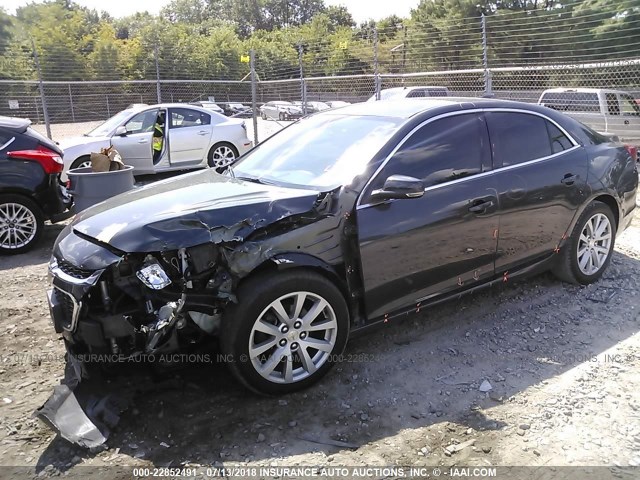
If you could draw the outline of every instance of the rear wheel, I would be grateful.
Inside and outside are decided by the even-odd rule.
[[[223,351],[235,360],[229,364],[233,374],[248,388],[259,393],[274,395],[291,392],[310,386],[327,373],[345,348],[349,329],[349,316],[345,299],[335,285],[318,273],[302,270],[293,270],[289,272],[254,277],[241,286],[238,293],[239,303],[226,310],[223,322],[222,343]]]
[[[9,195],[0,195],[0,254],[16,254],[25,252],[32,248],[37,242],[41,236],[44,225],[44,220],[43,215],[38,205],[29,198],[18,195],[7,194]]]
[[[261,110],[260,115],[263,120],[267,120],[267,118],[266,114],[262,111]]]
[[[221,142],[212,146],[208,155],[208,164],[211,168],[215,168],[218,171],[222,171],[232,163],[238,157],[238,153],[235,147],[231,144],[227,142]]]
[[[560,251],[560,257],[558,263],[553,271],[559,278],[567,282],[586,285],[596,281],[601,277],[611,261],[615,243],[616,229],[615,219],[611,210],[607,205],[601,202],[595,201],[588,205],[576,224],[570,237]]]
[[[77,159],[71,164],[70,169],[83,168],[87,167],[91,167],[91,163],[90,156],[82,156]]]

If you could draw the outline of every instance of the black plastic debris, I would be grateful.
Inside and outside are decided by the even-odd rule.
[[[74,362],[69,362],[62,383],[54,388],[53,393],[42,407],[36,410],[35,415],[42,420],[51,428],[60,434],[65,440],[91,450],[96,450],[106,442],[112,429],[116,426],[120,418],[121,413],[126,409],[128,402],[122,397],[113,393],[113,386],[109,385],[100,378],[87,379],[80,382]]]

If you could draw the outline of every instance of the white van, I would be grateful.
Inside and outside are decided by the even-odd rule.
[[[443,97],[449,96],[448,88],[439,86],[415,86],[413,87],[399,87],[384,89],[380,90],[380,100],[402,99],[407,98]],[[375,94],[366,101],[376,101],[376,96]]]
[[[543,91],[538,104],[561,111],[601,133],[608,135],[615,135],[622,141],[630,143],[636,146],[640,146],[640,107],[632,95],[625,91],[608,89],[577,88],[573,89],[565,88],[556,88]]]

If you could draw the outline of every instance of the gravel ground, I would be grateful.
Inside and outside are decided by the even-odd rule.
[[[27,467],[30,474],[83,476],[83,466],[278,465],[374,466],[529,465],[640,465],[640,337],[638,333],[640,304],[640,215],[636,219],[619,241],[609,270],[598,283],[587,288],[564,284],[547,274],[464,297],[385,326],[348,344],[345,361],[313,388],[282,398],[258,398],[238,387],[222,364],[191,366],[186,370],[158,373],[136,371],[111,383],[114,389],[133,394],[132,405],[123,415],[104,452],[90,453],[64,442],[31,414],[44,403],[63,373],[63,345],[50,324],[45,298],[47,283],[46,266],[54,239],[62,227],[48,226],[40,248],[26,255],[0,258],[0,465]],[[109,478],[131,478],[131,474],[112,471]]]

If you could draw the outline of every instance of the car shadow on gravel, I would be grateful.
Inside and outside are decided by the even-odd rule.
[[[41,264],[49,261],[55,240],[59,234],[66,226],[67,222],[63,222],[56,224],[45,224],[42,235],[35,249],[26,253],[15,255],[0,256],[0,271],[7,270]]]
[[[238,386],[222,363],[190,365],[179,371],[155,375],[155,379],[143,372],[130,373],[120,388],[135,388],[134,400],[108,441],[109,450],[97,455],[106,463],[128,465],[149,462],[155,466],[207,465],[256,461],[265,464],[286,460],[288,465],[298,463],[297,456],[311,454],[322,465],[364,445],[381,443],[381,451],[395,449],[393,437],[401,433],[407,441],[403,446],[412,456],[406,465],[414,462],[416,449],[428,442],[422,428],[441,424],[446,434],[463,437],[465,431],[479,442],[472,455],[489,457],[491,436],[513,426],[492,418],[492,408],[512,400],[515,395],[586,362],[597,361],[596,356],[637,332],[640,298],[628,294],[638,289],[640,262],[617,251],[608,272],[597,284],[587,287],[564,284],[548,274],[470,295],[388,324],[349,343],[342,363],[318,384],[306,390],[278,398],[257,397]],[[92,455],[57,438],[39,458],[37,470],[51,464],[64,471]],[[383,453],[366,461],[386,464]],[[491,391],[481,392],[484,381],[491,385]],[[422,443],[411,444],[412,431]]]

